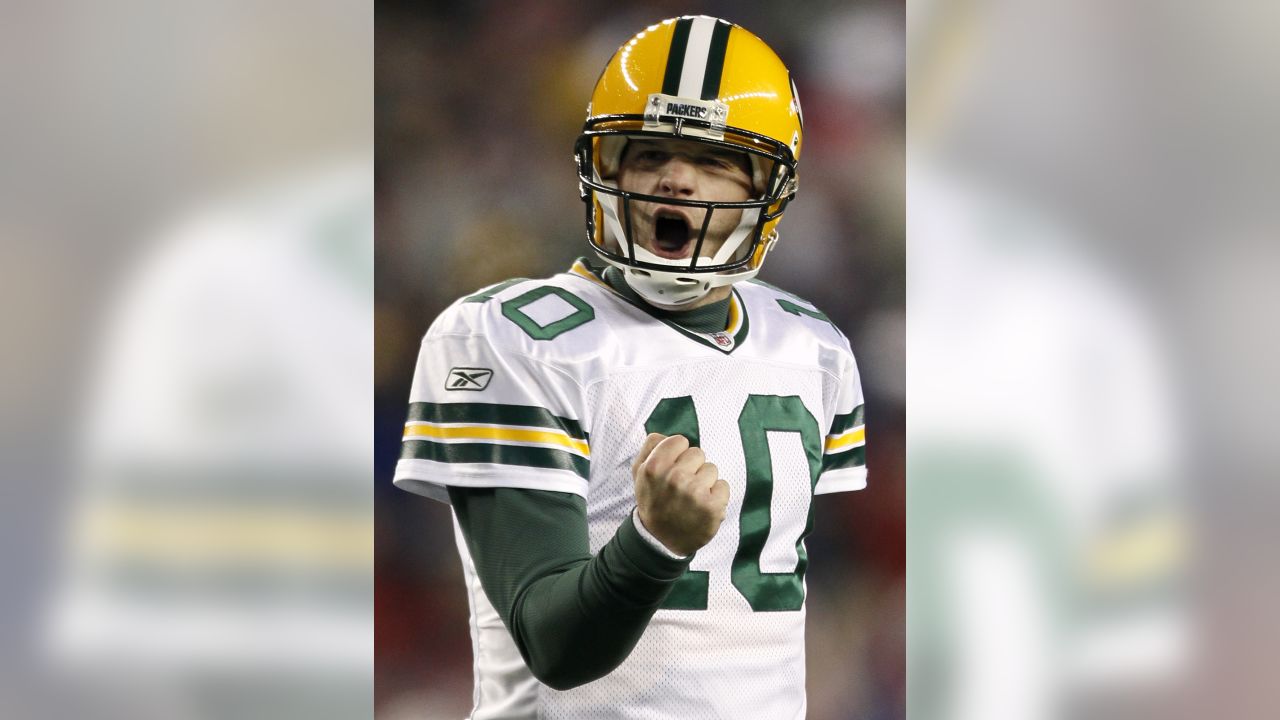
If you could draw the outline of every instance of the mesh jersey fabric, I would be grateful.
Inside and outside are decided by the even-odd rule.
[[[617,294],[581,261],[569,272],[546,279],[501,284],[459,301],[443,312],[425,336],[414,380],[397,486],[447,502],[446,486],[527,488],[577,493],[586,499],[591,553],[598,552],[635,505],[630,466],[648,431],[692,434],[731,487],[726,518],[715,538],[697,554],[679,591],[657,612],[631,655],[608,677],[565,691],[551,690],[510,666],[514,645],[479,587],[466,547],[460,547],[471,598],[478,693],[473,718],[794,718],[805,713],[804,680],[803,538],[811,528],[813,495],[864,487],[866,477],[861,387],[849,343],[821,313],[803,300],[759,282],[738,283],[732,295],[729,324],[724,333],[696,334],[659,319]]]

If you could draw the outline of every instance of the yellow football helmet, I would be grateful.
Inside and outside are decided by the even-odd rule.
[[[679,307],[700,298],[713,288],[755,276],[778,237],[776,227],[797,189],[796,169],[802,142],[802,114],[794,83],[785,65],[763,41],[738,25],[704,15],[667,19],[638,33],[622,46],[609,61],[595,86],[583,131],[575,149],[589,241],[601,258],[626,272],[628,283],[648,301],[662,307]],[[628,140],[666,138],[705,143],[744,153],[749,158],[753,198],[740,202],[682,199],[620,190],[616,179]],[[707,211],[690,258],[671,260],[640,248],[631,231],[631,204],[636,201],[703,208]],[[712,213],[741,210],[741,219],[712,258],[701,255]]]

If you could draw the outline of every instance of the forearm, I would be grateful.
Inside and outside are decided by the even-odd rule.
[[[580,498],[559,493],[510,489],[472,490],[450,488],[450,496],[487,595],[503,619],[527,664],[538,680],[556,689],[567,689],[598,679],[613,670],[628,656],[673,585],[687,569],[688,561],[665,557],[640,536],[628,516],[614,536],[594,557],[587,550],[585,503]]]

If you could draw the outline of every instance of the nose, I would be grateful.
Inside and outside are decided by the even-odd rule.
[[[697,170],[693,163],[687,158],[682,155],[676,154],[669,158],[659,171],[659,189],[661,194],[677,197],[684,196],[691,196],[696,192]]]

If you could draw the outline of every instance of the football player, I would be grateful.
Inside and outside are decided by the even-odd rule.
[[[470,602],[475,672],[474,718],[803,718],[806,712],[804,642],[806,550],[814,495],[861,489],[866,481],[863,403],[858,373],[847,339],[806,300],[753,279],[778,239],[777,226],[796,189],[803,130],[800,103],[787,67],[760,38],[727,21],[699,16],[668,19],[633,36],[611,58],[595,87],[576,154],[588,239],[596,255],[549,279],[505,281],[457,301],[434,322],[421,345],[395,484],[451,504]]]

